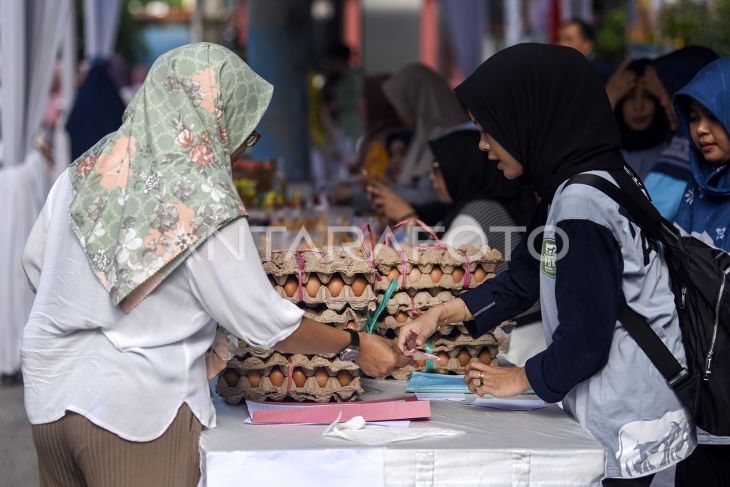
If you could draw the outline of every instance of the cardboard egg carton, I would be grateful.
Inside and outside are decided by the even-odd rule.
[[[299,274],[281,275],[273,275],[269,276],[276,291],[283,297],[295,303],[302,303],[309,306],[324,304],[329,309],[340,311],[348,307],[359,311],[366,310],[368,306],[376,297],[372,287],[375,280],[374,272],[348,275],[337,273],[331,273],[319,272],[301,272],[301,295],[299,291]]]
[[[216,390],[228,403],[237,404],[245,399],[278,401],[289,398],[298,401],[331,402],[354,401],[363,393],[360,368],[353,362],[341,361],[337,355],[316,355],[284,354],[271,350],[252,347],[240,347],[235,357],[229,361],[225,370],[220,374]]]
[[[344,247],[340,246],[324,250],[315,249],[298,251],[284,250],[278,250],[272,251],[270,256],[261,255],[262,264],[267,274],[277,277],[297,275],[300,270],[305,273],[318,273],[331,275],[338,273],[345,277],[353,277],[357,275],[364,275],[372,277],[374,270],[370,264],[369,256],[358,247]]]
[[[435,339],[433,344],[431,353],[440,356],[439,360],[435,360],[430,364],[425,361],[418,361],[418,366],[407,366],[394,372],[390,377],[396,380],[408,380],[412,372],[416,371],[433,373],[463,375],[467,364],[472,361],[477,361],[494,366],[499,366],[496,358],[498,351],[498,344],[468,345],[461,345],[455,346],[451,340],[441,340]]]
[[[412,292],[397,292],[393,294],[388,302],[384,311],[388,315],[395,317],[400,312],[409,313],[409,317],[425,311],[440,304],[448,302],[456,297],[454,293],[450,290],[435,288],[432,289]],[[377,297],[377,303],[379,304],[383,301],[384,295],[380,293]]]
[[[367,310],[374,311],[375,307],[375,302],[370,302],[365,310],[356,310],[349,307],[346,307],[338,311],[330,309],[321,305],[316,307],[302,306],[305,317],[333,326],[339,329],[349,328],[360,331],[365,326],[365,322],[367,318]]]
[[[487,279],[494,277],[497,267],[502,261],[502,255],[498,250],[483,246],[479,249],[467,245],[457,248],[440,245],[429,247],[413,247],[409,245],[402,245],[398,250],[381,244],[376,247],[375,254],[377,271],[386,278],[375,283],[376,292],[385,290],[392,279],[399,280],[401,289],[422,290],[437,288],[453,290],[461,290],[474,287]]]

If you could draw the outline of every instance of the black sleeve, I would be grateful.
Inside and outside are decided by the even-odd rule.
[[[552,342],[547,349],[528,360],[525,366],[527,377],[536,394],[547,402],[558,402],[574,387],[600,370],[607,362],[618,315],[623,261],[619,246],[610,230],[603,226],[587,220],[564,220],[556,226],[563,230],[569,244],[567,252],[556,264],[555,299],[559,324],[552,336]],[[556,236],[558,255],[566,243]]]
[[[501,273],[493,279],[486,281],[474,289],[464,292],[461,296],[474,319],[464,324],[471,336],[476,338],[488,332],[505,320],[513,318],[531,307],[539,297],[539,261],[541,237],[530,239],[531,234],[545,223],[547,215],[547,205],[540,204],[529,225],[526,234],[514,251],[507,270]],[[532,239],[533,252],[529,252],[528,245]]]

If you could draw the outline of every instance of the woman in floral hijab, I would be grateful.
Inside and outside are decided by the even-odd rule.
[[[198,448],[201,428],[215,426],[215,412],[210,399],[204,356],[216,334],[216,322],[254,346],[296,353],[337,353],[348,347],[351,357],[359,339],[358,365],[369,375],[380,377],[409,362],[386,339],[329,327],[302,317],[302,310],[274,292],[261,265],[242,205],[231,180],[231,159],[257,140],[254,130],[268,106],[274,89],[234,54],[221,46],[203,43],[180,47],[160,57],[126,110],[122,127],[97,143],[59,177],[28,240],[22,264],[37,295],[25,328],[21,352],[27,410],[38,455],[41,485],[82,485],[112,487],[125,485],[195,486],[200,478]]]
[[[154,64],[147,80],[127,107],[121,128],[102,139],[78,160],[70,179],[76,194],[70,209],[73,227],[96,275],[113,300],[127,311],[133,307],[217,229],[246,213],[233,185],[230,168],[231,155],[253,130],[267,108],[274,89],[227,49],[211,44],[198,44],[173,51]]]

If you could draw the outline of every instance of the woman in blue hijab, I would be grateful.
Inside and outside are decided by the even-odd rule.
[[[675,95],[674,102],[680,125],[680,129],[690,141],[689,157],[692,170],[692,177],[679,208],[675,223],[685,232],[690,233],[723,250],[730,251],[730,233],[726,232],[730,224],[730,139],[728,133],[730,119],[730,56],[712,62],[699,72],[695,78]],[[698,447],[690,457],[677,466],[676,485],[680,487],[699,485],[708,486],[730,486],[730,465],[727,461],[730,456],[730,437],[713,436],[697,428]],[[727,358],[717,357],[724,362],[727,368]]]

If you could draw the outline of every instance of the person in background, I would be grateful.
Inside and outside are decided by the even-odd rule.
[[[434,159],[427,142],[469,119],[445,80],[438,74],[422,64],[411,64],[401,69],[383,84],[384,92],[406,126],[413,130],[413,136],[398,177],[398,194],[412,205],[419,205],[437,201],[428,177]]]
[[[478,149],[479,134],[470,123],[470,127],[461,128],[440,137],[428,143],[435,158],[430,175],[430,180],[439,201],[448,206],[448,212],[437,225],[444,228],[443,241],[455,247],[466,244],[479,248],[485,244],[500,251],[504,256],[509,255],[520,240],[521,235],[518,231],[510,234],[510,249],[506,248],[506,228],[523,227],[527,224],[537,204],[534,194],[517,182],[507,180],[487,158],[486,154]],[[389,215],[391,207],[402,208],[401,212],[407,212],[419,217],[415,209],[403,200],[393,201],[378,187],[369,187],[373,197],[373,206],[379,211]]]
[[[681,133],[691,140],[689,155],[692,171],[692,177],[678,211],[675,223],[683,232],[696,236],[712,246],[730,252],[730,191],[730,112],[730,88],[727,84],[730,74],[730,57],[723,57],[711,63],[701,70],[689,84],[677,92],[674,101],[680,124]],[[698,447],[690,457],[676,467],[676,486],[681,487],[698,486],[717,487],[730,485],[730,437],[717,437],[698,429]],[[717,357],[720,367],[728,364],[727,357]]]
[[[643,179],[654,166],[659,156],[669,145],[671,134],[676,128],[676,121],[670,98],[650,61],[646,59],[626,60],[611,78],[606,86],[606,91],[617,121],[621,135],[622,154],[634,171]]]
[[[303,311],[274,291],[263,269],[246,218],[247,213],[231,179],[231,164],[259,139],[255,130],[270,102],[274,88],[250,69],[237,55],[217,44],[197,43],[171,50],[157,59],[146,80],[129,105],[121,127],[98,142],[58,178],[27,241],[22,263],[36,296],[24,333],[21,351],[26,407],[36,448],[42,486],[79,485],[112,487],[133,485],[183,487],[197,485],[200,476],[199,439],[202,427],[215,427],[215,410],[211,401],[204,357],[216,334],[216,322],[251,345],[294,353],[348,353],[340,358],[357,361],[365,373],[380,378],[411,361],[398,353],[393,343],[370,334],[339,330],[303,317]]]
[[[390,177],[393,171],[390,162],[389,149],[387,145],[388,139],[391,134],[403,129],[404,125],[382,90],[382,85],[391,75],[385,74],[366,76],[363,103],[363,109],[365,116],[365,134],[359,145],[357,168],[365,180],[372,179],[386,182],[395,179]],[[362,185],[349,183],[340,185],[333,189],[330,194],[329,199],[333,204],[350,204],[358,213],[369,209],[370,205]]]
[[[547,349],[529,359],[523,367],[493,367],[476,362],[467,364],[464,381],[478,395],[512,396],[523,393],[530,387],[546,402],[559,402],[604,449],[607,461],[605,485],[649,486],[655,474],[686,458],[695,447],[695,430],[688,411],[618,319],[621,291],[630,307],[642,310],[651,317],[650,326],[679,361],[686,363],[677,313],[664,258],[655,248],[646,252],[640,230],[613,200],[594,187],[566,182],[575,175],[591,173],[611,182],[625,174],[626,190],[641,191],[628,174],[620,149],[620,135],[603,86],[583,56],[570,48],[537,44],[522,44],[500,51],[484,63],[454,91],[474,119],[481,132],[480,146],[508,179],[517,179],[538,193],[541,200],[526,232],[534,238],[522,239],[507,270],[457,298],[432,309],[399,329],[398,344],[405,353],[424,346],[426,341],[442,324],[464,321],[472,337],[483,335],[505,320],[529,308],[539,296]]]
[[[73,107],[66,122],[66,126],[71,142],[71,159],[74,160],[89,149],[102,137],[117,130],[121,124],[125,108],[125,103],[121,97],[119,89],[110,75],[105,61],[93,61],[76,95]]]
[[[603,82],[606,83],[612,75],[614,69],[609,65],[594,59],[594,51],[596,39],[595,34],[595,29],[584,20],[577,18],[573,18],[563,22],[559,30],[557,44],[567,47],[571,47],[577,50],[586,57]]]
[[[691,168],[689,157],[690,140],[680,130],[673,134],[667,147],[658,157],[656,162],[644,179],[644,183],[654,205],[665,218],[670,221],[674,220],[688,182],[692,179]],[[719,57],[713,50],[699,46],[688,46],[655,59],[652,63],[669,96],[673,96],[680,88],[689,83],[699,70]]]
[[[336,129],[339,140],[341,163],[348,167],[355,163],[356,155],[355,147],[358,140],[363,134],[364,128],[361,116],[360,106],[363,93],[363,83],[362,76],[349,65],[351,54],[350,47],[340,42],[335,42],[329,46],[327,53],[326,68],[326,80],[323,89],[323,102]]]

